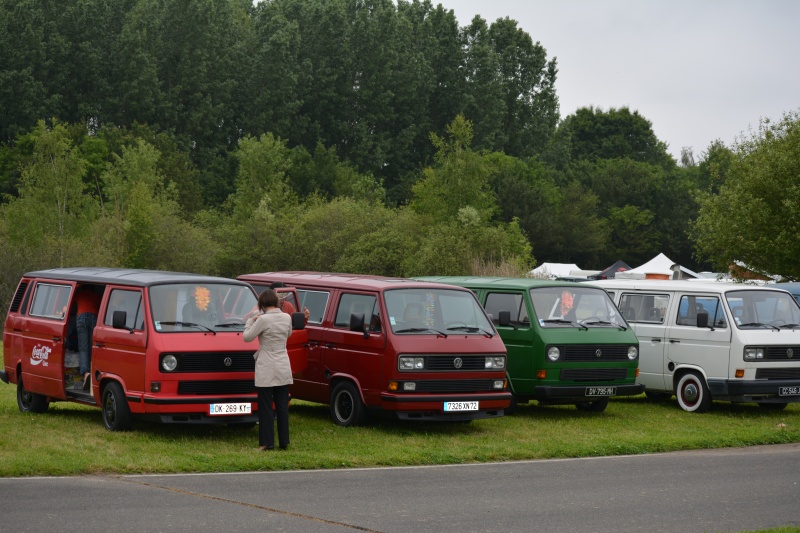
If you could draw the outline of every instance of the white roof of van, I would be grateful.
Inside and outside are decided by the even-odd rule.
[[[619,290],[676,291],[721,293],[732,290],[783,290],[773,285],[757,285],[727,282],[688,280],[661,280],[633,279],[627,280],[617,279],[611,280],[593,280],[583,283],[599,286],[607,290]]]

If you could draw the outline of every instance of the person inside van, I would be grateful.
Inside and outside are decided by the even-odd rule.
[[[92,339],[93,330],[96,325],[101,299],[100,295],[88,286],[79,286],[76,294],[77,310],[76,326],[78,339],[79,363],[79,370],[82,380],[80,385],[83,390],[89,389],[91,381],[91,361]]]
[[[289,293],[277,293],[279,300],[279,307],[283,312],[288,314],[291,316],[296,310],[293,304],[288,300]],[[270,285],[270,289],[285,288],[289,286],[282,282],[275,282]],[[308,308],[304,308],[303,312],[305,319],[305,323],[307,324],[310,316],[310,312]]]

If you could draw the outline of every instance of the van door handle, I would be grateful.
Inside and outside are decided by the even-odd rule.
[[[651,342],[661,342],[662,339],[658,338],[653,338],[652,337]]]
[[[99,348],[104,348],[106,344],[102,343],[99,342],[94,344],[94,347]]]
[[[307,346],[310,348],[314,348],[318,346],[319,344],[319,343],[315,341],[311,341],[307,343]]]
[[[325,344],[325,347],[330,349],[334,349],[336,347],[335,344],[330,343],[326,343],[328,344]]]
[[[53,337],[52,340],[54,342],[61,342],[62,338],[60,337]]]
[[[680,343],[680,340],[670,339],[669,343]]]

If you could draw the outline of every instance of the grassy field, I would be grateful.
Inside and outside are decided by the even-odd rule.
[[[400,421],[378,417],[365,427],[341,428],[330,423],[327,406],[296,401],[290,406],[291,444],[289,451],[266,454],[257,450],[257,428],[244,430],[218,426],[183,426],[136,422],[133,432],[121,433],[109,432],[103,427],[100,410],[66,402],[53,403],[45,414],[21,413],[17,408],[15,386],[0,383],[0,476],[67,475],[101,473],[219,472],[438,464],[649,453],[679,450],[800,442],[800,404],[790,404],[785,411],[763,410],[756,405],[715,402],[711,412],[702,415],[683,412],[674,402],[652,402],[642,397],[613,399],[604,413],[586,413],[569,406],[522,405],[514,416],[462,424],[438,424]]]

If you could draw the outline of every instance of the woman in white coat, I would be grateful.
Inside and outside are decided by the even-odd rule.
[[[259,341],[259,349],[254,355],[255,361],[255,384],[258,394],[259,450],[274,450],[274,421],[277,417],[279,448],[286,449],[289,444],[289,423],[288,419],[289,385],[293,383],[291,367],[286,345],[292,330],[291,317],[278,307],[278,297],[275,291],[268,288],[261,293],[258,300],[258,313],[246,321],[243,337],[247,343],[258,337]],[[273,412],[273,400],[275,405],[275,412]]]

